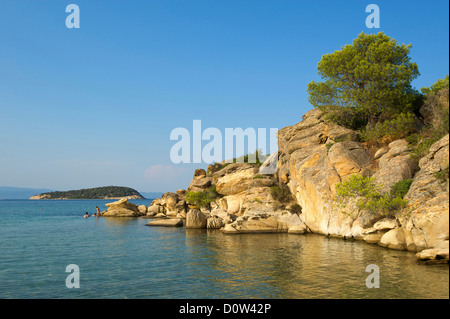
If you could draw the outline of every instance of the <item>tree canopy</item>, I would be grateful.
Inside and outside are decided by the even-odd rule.
[[[308,86],[309,100],[312,105],[322,109],[339,124],[354,128],[361,128],[368,124],[375,125],[384,115],[387,117],[404,112],[412,112],[414,108],[414,103],[419,93],[411,87],[411,82],[420,75],[417,64],[412,62],[409,56],[411,45],[400,44],[396,41],[381,32],[377,34],[366,34],[362,33],[355,39],[351,45],[346,45],[339,50],[329,54],[324,55],[318,65],[318,73],[324,82],[311,81]]]

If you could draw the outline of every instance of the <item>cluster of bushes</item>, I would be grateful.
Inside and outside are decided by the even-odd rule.
[[[412,113],[401,113],[391,118],[386,120],[382,122],[377,122],[376,124],[367,126],[364,130],[360,131],[360,135],[362,140],[368,142],[374,143],[385,142],[389,143],[390,142],[399,139],[404,138],[416,131],[416,123],[417,117]]]
[[[292,203],[295,200],[294,196],[293,196],[288,187],[284,184],[280,184],[279,186],[277,185],[270,187],[271,196],[275,201],[273,205],[274,211],[285,208],[287,204],[291,203],[291,205],[289,205],[289,209],[290,213],[298,215],[302,213],[302,207],[298,203]]]
[[[366,177],[359,175],[353,175],[346,181],[337,185],[336,187],[338,198],[339,200],[343,199],[343,200],[354,197],[358,199],[357,203],[356,203],[359,209],[375,215],[379,214],[386,217],[393,217],[398,212],[407,206],[407,201],[403,199],[410,187],[412,182],[411,179],[399,181],[399,182],[392,186],[390,192],[382,193],[379,186],[375,182],[374,178],[370,177]]]
[[[261,150],[257,150],[253,153],[250,153],[239,157],[237,158],[233,158],[233,163],[247,163],[254,164],[259,166],[263,164],[264,160],[264,157]]]
[[[276,185],[271,187],[270,188],[271,197],[278,202],[282,204],[286,204],[292,201],[293,197],[289,189],[286,185],[282,184],[280,186]]]
[[[189,203],[193,204],[200,208],[205,208],[209,207],[211,202],[215,201],[216,199],[220,197],[220,196],[217,192],[215,186],[211,186],[208,190],[201,191],[199,192],[195,192],[191,191],[186,194],[186,202]]]

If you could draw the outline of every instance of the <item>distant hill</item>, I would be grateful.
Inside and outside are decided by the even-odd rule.
[[[144,199],[144,197],[138,192],[132,188],[115,186],[107,186],[105,187],[101,187],[86,189],[75,190],[65,191],[58,191],[42,193],[38,195],[30,197],[30,199],[96,199],[119,199],[123,198],[132,199]]]
[[[42,193],[46,192],[50,192],[53,190],[49,189],[40,189],[28,188],[12,187],[0,186],[0,199],[28,199],[32,196]]]
[[[154,199],[159,198],[165,193],[161,192],[141,192],[139,193],[147,199]]]

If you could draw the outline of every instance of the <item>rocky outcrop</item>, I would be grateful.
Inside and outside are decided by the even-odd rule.
[[[431,146],[429,153],[419,161],[420,171],[417,173],[409,190],[405,197],[409,204],[408,209],[410,213],[408,217],[401,220],[407,234],[407,241],[408,249],[414,251],[419,251],[436,247],[449,239],[449,185],[448,180],[443,180],[437,177],[437,173],[442,172],[449,169],[449,134]]]
[[[165,193],[159,198],[155,199],[147,209],[146,217],[164,218],[168,217],[173,218],[186,218],[187,205],[185,200],[186,190],[179,190],[175,193],[169,192]]]
[[[121,200],[111,203],[105,204],[107,207],[107,211],[102,212],[100,216],[107,217],[134,217],[145,216],[145,213],[142,213],[139,209],[137,205],[131,203],[126,199],[121,199]]]
[[[448,135],[432,146],[429,154],[422,159],[418,168],[410,158],[410,149],[406,140],[397,140],[375,151],[373,157],[366,146],[358,141],[355,133],[337,126],[327,124],[321,111],[316,109],[306,113],[300,123],[280,130],[278,136],[280,151],[278,169],[278,179],[288,185],[302,208],[302,219],[307,227],[313,232],[336,237],[360,239],[393,249],[407,249],[413,251],[419,251],[432,248],[448,239],[448,182],[443,182],[436,177],[436,173],[448,170]],[[393,185],[399,181],[407,179],[414,179],[406,198],[409,204],[405,211],[394,219],[379,221],[383,216],[375,216],[359,210],[354,201],[350,201],[343,207],[336,202],[336,184],[344,181],[353,174],[371,175],[384,192],[388,192]]]
[[[206,190],[207,189],[211,186],[212,182],[212,178],[206,176],[206,171],[203,169],[196,169],[194,175],[194,176],[187,190],[188,192],[191,191],[197,192]]]

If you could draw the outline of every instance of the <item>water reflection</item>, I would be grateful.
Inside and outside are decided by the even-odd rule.
[[[192,256],[190,264],[197,269],[196,276],[211,279],[210,286],[205,288],[213,294],[219,289],[230,298],[449,298],[448,265],[437,265],[429,266],[418,264],[412,252],[395,251],[358,241],[348,241],[311,234],[303,235],[279,234],[251,234],[227,235],[217,231],[186,229],[186,248]],[[370,289],[366,287],[366,279],[369,274],[365,271],[368,264],[377,264],[380,270],[380,289]]]

